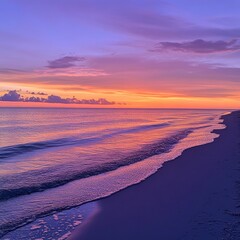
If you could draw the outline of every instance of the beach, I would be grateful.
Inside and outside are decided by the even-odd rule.
[[[176,239],[196,231],[195,235],[207,233],[205,221],[218,230],[226,228],[226,224],[215,219],[216,202],[224,204],[218,206],[219,214],[225,213],[217,219],[235,219],[232,214],[238,215],[233,202],[224,207],[225,202],[235,198],[235,186],[237,157],[238,125],[237,113],[229,114],[229,110],[179,109],[88,109],[84,110],[72,109],[7,109],[2,109],[1,129],[0,158],[0,238],[16,240],[35,239],[90,239],[110,239],[117,236],[121,239],[126,238]],[[8,121],[14,111],[15,121]],[[207,214],[213,213],[213,218],[204,215],[205,210]],[[28,115],[32,115],[32,121],[27,121]],[[227,193],[231,198],[225,197]],[[194,238],[190,234],[189,239]]]
[[[239,192],[240,188],[239,183],[240,178],[239,171],[240,155],[239,151],[240,135],[240,112],[237,111],[223,117],[226,128],[221,130],[217,130],[214,132],[221,135],[212,142],[185,150],[182,155],[171,161],[167,162],[154,174],[140,183],[129,187],[108,197],[102,199],[97,202],[99,210],[93,217],[77,228],[70,239],[80,239],[85,240],[102,239],[106,240],[111,239],[150,239],[177,240],[175,239],[193,240],[240,239],[240,223]]]

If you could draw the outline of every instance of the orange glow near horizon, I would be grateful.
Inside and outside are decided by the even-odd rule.
[[[48,96],[53,95],[63,98],[92,99],[97,99],[101,98],[121,104],[110,105],[72,104],[49,103],[19,102],[0,102],[0,107],[49,107],[94,108],[104,107],[125,108],[217,108],[236,109],[240,107],[239,98],[240,94],[239,87],[239,83],[235,81],[229,81],[227,85],[225,80],[217,81],[204,78],[200,82],[199,80],[185,79],[175,73],[171,76],[167,77],[161,76],[153,81],[148,80],[148,75],[145,76],[145,69],[142,76],[137,70],[128,74],[120,72],[112,73],[111,66],[111,61],[107,58],[107,66],[109,65],[110,69],[106,70],[90,68],[79,68],[75,67],[64,69],[46,69],[42,68],[23,72],[0,73],[1,80],[0,87],[1,96],[11,90],[18,90],[22,97],[31,97],[30,92],[45,92]],[[171,71],[172,65],[178,69],[187,68],[183,71],[197,70],[191,66],[179,64],[170,63],[164,65],[162,71],[167,73]],[[199,65],[200,71],[210,70]],[[116,64],[118,66],[125,63],[118,60]],[[146,72],[151,75],[151,71],[146,68]]]
[[[8,88],[6,82],[0,83],[1,95],[5,94],[9,90],[19,89],[21,96],[27,97],[31,96],[30,92],[45,92],[49,95],[57,95],[61,97],[70,98],[74,96],[80,99],[93,99],[104,98],[117,103],[127,103],[125,104],[106,105],[84,104],[72,104],[50,103],[19,102],[0,101],[0,107],[46,107],[52,108],[56,107],[65,108],[207,108],[230,109],[238,109],[240,106],[238,97],[196,97],[192,97],[176,92],[166,92],[168,91],[160,92],[155,91],[150,92],[143,89],[107,89],[85,86],[81,87],[80,85],[71,86],[65,85],[50,85],[42,84],[20,83],[17,82],[8,84]]]
[[[160,82],[155,82],[154,85],[140,78],[137,81],[137,76],[126,76],[122,83],[114,82],[114,76],[103,71],[81,69],[77,71],[74,67],[74,69],[33,70],[26,73],[20,73],[2,74],[1,77],[5,80],[0,83],[0,90],[1,96],[11,90],[17,90],[22,97],[32,97],[31,92],[44,92],[48,96],[53,95],[60,96],[61,98],[96,99],[103,98],[111,102],[113,101],[121,104],[107,105],[85,104],[38,103],[30,102],[0,102],[0,107],[51,107],[74,108],[207,108],[230,109],[238,109],[240,106],[239,100],[240,92],[238,89],[238,82],[230,82],[226,87],[224,81],[222,85],[206,80],[202,80],[200,84],[198,81],[190,83],[184,80],[178,80],[174,78],[164,79],[159,79]],[[81,77],[91,77],[87,81]],[[109,81],[109,84],[104,83],[104,81]]]
[[[189,98],[173,97],[157,98],[153,99],[140,96],[132,96],[128,98],[128,95],[123,95],[126,105],[121,104],[109,105],[80,104],[72,104],[50,103],[45,103],[23,102],[0,101],[0,107],[24,107],[57,108],[183,108],[214,109],[239,109],[239,102],[234,99],[214,98],[215,99],[207,98]]]
[[[56,107],[65,108],[207,108],[230,109],[238,109],[240,106],[236,91],[234,97],[207,97],[187,96],[184,92],[187,88],[181,92],[177,89],[171,92],[167,90],[173,90],[167,86],[164,87],[162,92],[158,91],[151,91],[143,88],[130,86],[128,90],[127,86],[123,86],[123,89],[115,89],[84,85],[50,84],[43,84],[27,82],[23,83],[20,76],[19,81],[9,83],[6,81],[0,83],[1,96],[10,90],[14,90],[16,89],[20,91],[21,96],[27,97],[31,96],[30,92],[44,92],[49,95],[57,95],[61,97],[68,98],[75,97],[79,99],[93,99],[104,98],[117,103],[127,103],[125,104],[106,105],[82,104],[72,104],[50,103],[19,102],[6,102],[0,101],[0,107],[48,107],[52,108]],[[209,89],[216,89],[220,86],[209,85]],[[228,89],[234,88],[234,85]]]

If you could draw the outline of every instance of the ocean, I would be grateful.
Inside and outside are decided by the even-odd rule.
[[[224,110],[137,109],[72,109],[38,108],[0,108],[0,238],[6,239],[66,239],[74,229],[83,222],[96,207],[92,201],[112,194],[131,185],[141,182],[161,168],[164,162],[172,160],[181,154],[187,148],[211,142],[218,136],[213,130],[224,128],[220,117],[228,112]]]

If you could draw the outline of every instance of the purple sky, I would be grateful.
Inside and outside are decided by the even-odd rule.
[[[236,0],[174,0],[170,1],[144,0],[113,1],[104,0],[0,0],[0,47],[1,51],[0,66],[0,95],[4,95],[8,89],[15,90],[22,89],[26,90],[45,91],[50,95],[59,95],[65,98],[75,96],[79,99],[93,99],[105,98],[111,101],[126,102],[131,106],[169,106],[174,107],[174,103],[181,102],[180,107],[189,106],[188,101],[193,101],[196,107],[202,106],[207,107],[209,101],[209,107],[239,107],[240,81],[240,25],[240,1]]]

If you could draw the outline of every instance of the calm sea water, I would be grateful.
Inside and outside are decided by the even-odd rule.
[[[22,225],[32,221],[44,215],[70,208],[109,195],[126,187],[139,182],[157,171],[165,161],[171,160],[181,154],[184,149],[212,141],[218,135],[211,133],[212,129],[224,128],[219,117],[227,112],[223,110],[181,110],[111,109],[61,109],[1,108],[0,114],[0,236]]]

